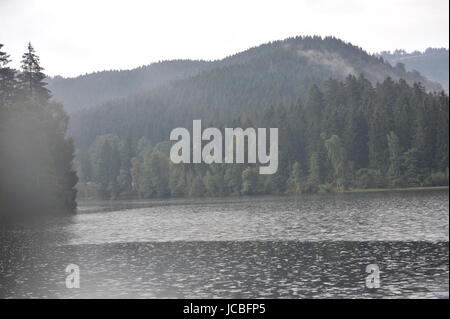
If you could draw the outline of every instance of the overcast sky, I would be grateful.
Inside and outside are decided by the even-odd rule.
[[[422,50],[428,47],[448,47],[449,31],[449,0],[298,0],[294,1],[196,0],[176,1],[172,0],[154,1],[122,0],[0,0],[0,42],[14,61],[13,66],[17,66],[28,41],[33,42],[48,75],[74,76],[94,71],[109,69],[127,69],[157,61],[178,58],[201,59],[219,59],[226,56],[269,41],[299,35],[332,35],[359,46],[372,53],[399,48],[409,51]]]

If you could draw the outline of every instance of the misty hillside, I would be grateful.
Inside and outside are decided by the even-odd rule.
[[[404,64],[405,68],[410,71],[416,70],[418,71],[429,79],[440,83],[445,90],[449,93],[449,50],[444,48],[429,48],[423,52],[416,51],[411,53],[408,53],[403,50],[397,50],[393,52],[383,52],[379,54],[393,65],[400,63]]]
[[[187,78],[206,70],[244,63],[266,57],[276,59],[282,51],[307,58],[302,61],[290,61],[294,63],[310,63],[312,68],[321,67],[329,74],[338,78],[344,77],[350,73],[357,75],[362,73],[374,82],[384,80],[388,75],[394,79],[405,78],[410,84],[420,81],[430,90],[440,90],[439,86],[428,81],[416,72],[406,73],[402,70],[392,67],[369,55],[361,49],[333,38],[305,37],[307,38],[296,38],[273,42],[256,47],[221,60],[212,62],[183,60],[166,61],[155,63],[130,70],[114,70],[97,72],[83,75],[73,78],[53,77],[46,80],[55,100],[63,102],[67,111],[72,113],[78,110],[87,108],[163,85],[173,80]],[[322,82],[324,74],[317,74],[310,78],[305,73],[303,82],[308,83],[316,81]],[[275,69],[275,65],[268,60],[272,73],[282,71]],[[434,68],[447,74],[446,69],[436,66]],[[434,64],[449,63],[441,59]],[[392,59],[382,55],[392,62],[397,55],[392,55]],[[441,78],[436,77],[436,82]]]
[[[146,136],[154,143],[167,139],[172,128],[179,126],[189,126],[193,118],[202,118],[206,125],[231,125],[237,120],[244,120],[268,107],[296,100],[305,101],[312,84],[322,87],[329,78],[344,79],[350,74],[357,76],[363,74],[373,85],[390,77],[395,81],[403,77],[409,85],[420,81],[428,91],[442,90],[439,84],[429,81],[417,72],[408,72],[400,67],[393,67],[382,59],[368,54],[359,48],[334,38],[306,37],[297,37],[265,44],[215,62],[203,63],[197,61],[198,68],[189,68],[193,75],[173,81],[159,81],[160,85],[143,89],[144,84],[139,83],[138,93],[125,98],[111,99],[106,103],[72,114],[71,133],[80,147],[87,147],[98,135],[110,133],[135,139]],[[104,74],[119,77],[131,87],[128,81],[117,72]],[[53,87],[55,97],[61,96],[57,87]],[[90,90],[95,91],[94,86],[89,86]],[[102,98],[106,100],[106,92]],[[96,103],[85,103],[92,105]]]
[[[164,84],[173,80],[183,78],[197,74],[207,66],[208,62],[198,61],[175,60],[156,63],[131,70],[125,70],[119,71],[115,70],[98,72],[79,76],[74,78],[64,78],[59,76],[46,79],[48,83],[48,88],[52,91],[54,100],[63,102],[66,109],[69,113],[100,104],[110,100],[122,97]]]

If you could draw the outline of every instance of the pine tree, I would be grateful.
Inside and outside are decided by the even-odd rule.
[[[239,195],[241,194],[242,186],[242,174],[241,167],[235,164],[234,165],[230,165],[226,166],[224,178],[225,187],[225,191],[227,194],[234,195]]]
[[[247,167],[242,173],[242,194],[247,195],[252,195],[257,193],[258,187],[258,173],[256,168],[252,167]]]
[[[183,164],[172,164],[170,167],[170,177],[169,184],[171,196],[176,197],[181,197],[185,196],[187,192],[187,188],[185,168]]]
[[[302,193],[303,187],[303,173],[300,164],[296,161],[292,167],[287,184],[287,193],[293,195],[297,195]]]
[[[13,69],[8,67],[9,61],[9,55],[2,51],[3,44],[0,44],[0,109],[13,102],[13,98],[16,93],[17,84],[15,74],[16,76],[16,71]]]
[[[101,147],[97,172],[97,176],[96,178],[100,185],[99,194],[100,198],[104,199],[108,199],[110,196],[109,188],[111,181],[111,155],[112,151],[109,143],[106,139]]]
[[[318,154],[314,152],[310,154],[309,163],[309,167],[308,184],[312,186],[317,187],[320,183],[320,166]]]
[[[33,46],[29,43],[27,48],[27,52],[22,55],[21,67],[22,71],[18,76],[19,80],[19,84],[21,89],[27,96],[36,101],[47,101],[51,97],[50,92],[45,86],[48,84],[43,81],[47,77],[43,72],[44,69],[40,66],[40,59],[35,53]]]
[[[346,184],[346,176],[347,172],[346,165],[347,161],[346,158],[345,149],[342,140],[336,135],[332,135],[329,139],[325,140],[325,145],[334,173],[334,180],[336,185],[338,189],[343,190]]]
[[[309,141],[308,148],[308,152],[319,152],[321,148],[322,142],[320,135],[322,131],[322,112],[325,105],[324,99],[323,95],[318,86],[314,85],[311,88],[308,100],[305,106],[305,111],[307,134],[307,140]]]
[[[397,136],[394,132],[390,132],[387,136],[389,152],[389,157],[390,163],[389,167],[388,174],[390,181],[391,186],[402,186],[401,175],[402,171],[401,170],[402,163],[401,158],[401,152],[399,142],[399,140]]]
[[[406,181],[405,182],[407,186],[411,187],[420,186],[420,180],[421,178],[419,160],[419,155],[417,149],[412,148],[403,154],[403,169]]]
[[[138,158],[135,157],[131,159],[131,179],[132,193],[136,196],[140,198],[142,198],[141,186],[142,172],[142,165]]]

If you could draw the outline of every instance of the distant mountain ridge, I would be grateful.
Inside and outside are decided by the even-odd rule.
[[[422,52],[416,51],[409,53],[403,50],[397,50],[393,52],[382,52],[379,54],[393,65],[400,63],[404,64],[405,68],[410,71],[416,70],[418,71],[429,79],[440,83],[447,93],[449,92],[449,50],[444,48],[429,48]]]
[[[173,80],[185,78],[194,75],[203,70],[208,66],[208,62],[204,61],[182,60],[173,60],[154,63],[146,66],[142,66],[131,70],[115,70],[96,72],[72,78],[64,78],[59,76],[47,78],[48,88],[52,91],[54,99],[64,103],[66,110],[70,113],[104,103],[108,101],[134,94],[146,89],[154,88],[167,83]]]
[[[439,85],[431,82],[416,72],[406,72],[386,64],[357,47],[334,38],[307,37],[303,38],[297,37],[264,44],[216,61],[188,60],[175,60],[159,62],[129,70],[118,70],[102,71],[78,76],[73,78],[53,77],[47,79],[49,89],[53,92],[54,99],[63,102],[69,113],[96,106],[115,99],[124,97],[167,84],[172,81],[191,77],[208,70],[239,64],[243,64],[256,59],[260,59],[271,55],[275,57],[280,51],[293,52],[307,60],[312,64],[328,68],[330,76],[341,78],[351,74],[358,75],[362,73],[373,82],[382,81],[388,76],[394,79],[404,78],[410,83],[421,81],[428,90],[440,90]],[[411,57],[393,55],[389,55],[381,55],[391,63]],[[283,61],[269,61],[272,72],[277,72],[275,65]],[[447,82],[440,80],[443,76],[429,77],[448,85],[448,71],[447,74]]]

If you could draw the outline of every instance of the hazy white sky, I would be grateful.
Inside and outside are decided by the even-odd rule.
[[[268,41],[299,35],[333,35],[357,45],[370,52],[402,48],[408,51],[424,49],[428,47],[449,47],[449,0],[298,0],[294,1],[194,0],[177,1],[173,0],[153,1],[125,0],[0,0],[0,42],[11,56],[16,68],[28,41],[33,42],[48,75],[72,76],[105,69],[126,69],[161,60],[180,58],[201,59],[218,59]]]

